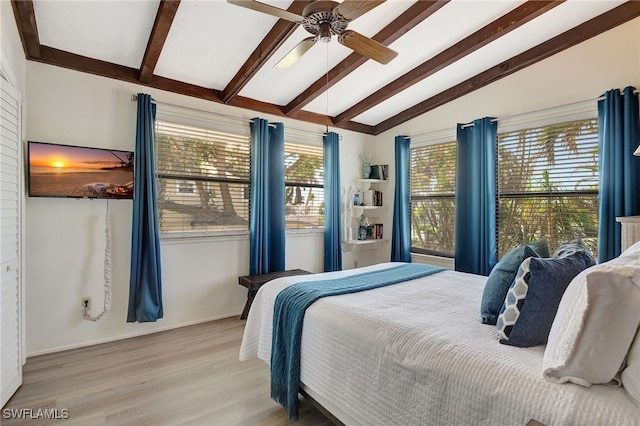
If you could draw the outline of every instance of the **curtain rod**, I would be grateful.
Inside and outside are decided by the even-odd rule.
[[[582,104],[596,102],[606,99],[606,96],[599,96],[601,97],[566,104],[549,107],[523,113],[507,116],[495,118],[490,121],[493,122],[497,122],[501,120],[509,119],[526,115],[538,113],[555,109],[564,108],[573,106],[577,106]],[[462,128],[473,127],[475,123],[471,122],[472,123],[467,123],[460,126]],[[636,94],[640,93],[640,91],[636,90],[632,93]]]
[[[598,101],[604,99],[604,96],[598,98],[580,101],[572,103],[545,108],[541,109],[518,114],[496,118],[492,119],[491,122],[503,120],[525,115],[533,114],[549,110],[579,105],[584,103],[588,103]],[[426,136],[437,133],[444,132],[450,129],[442,129],[440,130],[432,131],[412,136],[412,138],[417,138]],[[471,122],[470,123],[462,124],[461,128],[473,127],[475,123]]]
[[[254,121],[251,119],[246,119],[214,112],[199,109],[195,108],[172,104],[163,102],[159,102],[152,98],[151,102],[157,105],[164,105],[172,107],[180,108],[196,112],[211,114],[220,117],[229,119],[234,120],[245,123],[251,123]],[[299,129],[291,127],[290,130],[309,133],[322,136],[328,132],[319,132],[302,129]],[[131,99],[132,102],[137,102],[137,94],[132,94]],[[275,127],[275,125],[270,123],[269,126],[271,127]],[[340,140],[342,137],[340,134]],[[287,127],[285,127],[286,132]]]
[[[253,120],[230,116],[226,115],[209,111],[207,111],[195,108],[182,106],[163,102],[159,102],[152,98],[151,103],[158,105],[163,105],[180,108],[196,112],[207,113],[221,117],[231,119],[242,122],[251,123]],[[132,94],[131,99],[132,102],[137,102],[137,94]]]
[[[418,139],[423,137],[445,132],[450,131],[453,129],[451,128],[445,128],[447,129],[443,129],[426,132],[414,135],[405,136],[405,140],[406,138],[413,139]]]

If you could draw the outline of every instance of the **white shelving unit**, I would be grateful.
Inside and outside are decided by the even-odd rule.
[[[360,249],[362,250],[369,249],[377,249],[381,247],[383,243],[387,242],[389,239],[372,239],[370,240],[347,240],[343,241],[343,245],[344,249],[348,251],[352,251]]]
[[[357,226],[356,224],[358,219],[364,212],[367,217],[375,218],[378,217],[388,209],[388,205],[378,206],[365,205],[361,206],[352,205],[352,200],[349,200],[349,204],[347,209],[348,221],[351,231],[352,236],[355,237]],[[364,249],[368,250],[381,248],[382,244],[388,242],[388,238],[360,240],[356,238],[346,238],[342,241],[344,250],[349,250]],[[382,192],[389,182],[388,180],[374,179],[356,179],[355,184],[358,191],[365,191],[374,188]],[[386,203],[387,200],[382,201]]]

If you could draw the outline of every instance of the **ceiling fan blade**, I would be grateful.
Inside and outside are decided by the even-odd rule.
[[[356,52],[383,64],[387,64],[399,54],[397,52],[368,37],[351,30],[348,30],[339,35],[338,41],[345,46],[350,48]]]
[[[278,62],[274,67],[278,69],[285,69],[289,67],[294,63],[316,43],[317,39],[316,37],[310,37],[304,39],[300,42]]]
[[[334,11],[339,14],[347,20],[351,21],[368,12],[386,1],[386,0],[345,0],[337,6]]]
[[[292,22],[301,23],[304,18],[303,16],[263,3],[253,0],[227,0],[228,3],[246,8],[274,16],[278,18],[287,20]]]

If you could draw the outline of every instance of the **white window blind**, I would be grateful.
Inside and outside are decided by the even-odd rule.
[[[247,232],[249,225],[250,191],[250,137],[246,134],[238,134],[201,127],[156,120],[156,167],[160,229],[162,233],[182,233],[187,235]]]
[[[498,134],[498,204],[497,225],[499,257],[512,248],[546,235],[552,249],[575,238],[582,238],[595,255],[597,250],[598,204],[598,132],[596,119],[588,119]]]
[[[323,160],[323,146],[297,143],[285,142],[285,205],[286,227],[290,229],[320,228],[324,227],[324,183]]]
[[[455,217],[456,142],[443,143],[410,148],[410,181],[411,215],[411,252],[431,254],[453,257],[455,237],[454,231]]]

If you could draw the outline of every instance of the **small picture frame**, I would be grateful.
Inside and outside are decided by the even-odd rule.
[[[353,195],[353,205],[356,206],[360,206],[361,204],[361,196],[359,192],[355,192]]]
[[[367,226],[359,226],[358,228],[357,239],[362,241],[363,240],[367,240],[369,236],[369,227]]]
[[[380,165],[371,165],[371,170],[369,178],[372,179],[381,179]]]

